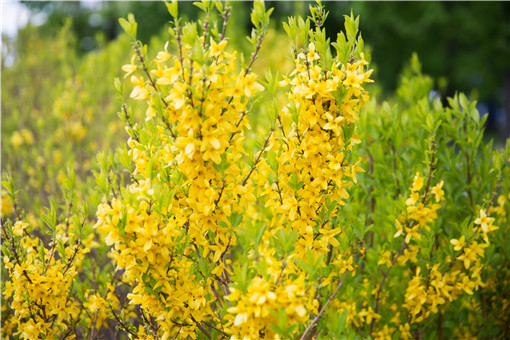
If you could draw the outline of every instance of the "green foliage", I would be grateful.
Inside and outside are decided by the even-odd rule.
[[[278,85],[279,80],[292,78],[295,59],[318,55],[316,65],[325,77],[338,62],[344,69],[371,57],[359,32],[360,16],[344,15],[345,32],[339,32],[333,42],[327,31],[326,18],[339,14],[320,3],[310,7],[310,17],[292,16],[282,26],[288,38],[268,21],[273,9],[256,1],[250,16],[252,31],[245,41],[233,26],[245,5],[208,1],[195,3],[193,10],[174,1],[165,3],[173,27],[149,41],[143,11],[137,10],[118,21],[126,33],[110,43],[101,43],[96,52],[80,55],[75,52],[76,39],[70,21],[55,35],[47,35],[30,26],[8,44],[7,53],[16,56],[13,65],[2,65],[2,295],[2,333],[18,338],[34,338],[32,322],[46,328],[45,338],[65,337],[68,332],[84,338],[113,337],[117,331],[127,337],[175,336],[220,339],[236,334],[228,329],[248,322],[241,300],[257,303],[294,295],[284,307],[264,309],[266,324],[256,324],[258,337],[335,339],[390,338],[508,338],[510,275],[510,141],[499,149],[483,134],[487,116],[478,111],[475,102],[461,92],[443,101],[433,95],[434,79],[424,74],[418,55],[414,53],[399,77],[396,91],[385,88],[386,97],[369,100],[356,123],[342,125],[338,132],[343,138],[339,171],[351,181],[342,194],[330,198],[328,185],[313,224],[305,226],[314,239],[303,249],[304,234],[291,223],[309,203],[304,195],[315,179],[301,178],[298,166],[282,182],[279,177],[295,158],[282,160],[286,143],[308,136],[309,130],[299,131],[304,108],[288,101],[289,89]],[[209,195],[216,195],[213,211],[224,209],[212,228],[190,224],[191,207],[180,217],[172,205],[189,203],[199,176],[193,181],[178,167],[176,158],[162,159],[161,149],[178,156],[181,141],[194,133],[183,129],[172,135],[181,122],[165,123],[176,82],[162,85],[150,79],[160,65],[155,51],[167,52],[182,62],[182,47],[189,45],[188,73],[197,65],[205,73],[221,59],[210,55],[210,42],[220,43],[229,35],[228,53],[239,53],[237,71],[245,77],[252,68],[266,91],[246,99],[246,110],[238,113],[245,126],[228,137],[229,144],[238,135],[239,157],[234,160],[226,152],[209,167],[220,179]],[[123,64],[140,76],[154,107],[128,102],[135,92],[120,71]],[[210,94],[206,87],[197,92],[199,80],[189,78],[188,101],[197,103]],[[170,259],[158,272],[147,258],[155,247],[163,251],[155,255]],[[160,302],[170,298],[169,290],[181,291],[194,287],[170,307]],[[353,93],[340,86],[331,96],[339,104]],[[124,259],[118,255],[129,245],[140,253]],[[289,188],[293,202],[283,204],[281,187]],[[228,176],[239,169],[240,180],[226,188]],[[270,192],[281,205],[279,214],[268,204]],[[185,16],[199,10],[201,19],[187,23]],[[150,238],[174,223],[164,239]],[[97,223],[111,226],[106,235],[92,226]],[[139,227],[141,221],[157,228],[149,231]],[[173,318],[154,318],[155,309]],[[134,300],[145,293],[156,300]],[[117,260],[134,275],[128,278]],[[413,218],[415,208],[428,213]],[[324,239],[326,252],[316,252]],[[323,128],[324,135],[331,137],[334,131]],[[238,210],[250,198],[249,209]],[[51,276],[62,281],[51,286]],[[171,331],[158,326],[172,324]],[[41,287],[52,294],[41,295]],[[280,113],[286,104],[287,117]],[[325,170],[332,161],[320,165]],[[206,304],[211,311],[201,312]]]

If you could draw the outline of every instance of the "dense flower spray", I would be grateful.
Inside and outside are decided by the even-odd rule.
[[[200,21],[186,23],[180,16],[177,2],[164,3],[173,19],[168,34],[155,37],[156,53],[137,40],[137,24],[133,15],[119,20],[134,48],[123,64],[124,77],[115,78],[114,86],[121,98],[119,117],[130,137],[115,153],[99,152],[94,186],[76,185],[73,173],[56,175],[65,203],[51,202],[39,223],[33,212],[23,212],[11,177],[3,182],[1,214],[2,248],[2,335],[25,339],[124,337],[135,339],[352,339],[508,337],[510,271],[508,246],[510,145],[500,151],[482,143],[484,119],[463,94],[449,99],[448,106],[429,96],[434,82],[421,74],[418,58],[414,56],[404,72],[394,99],[379,104],[369,93],[371,86],[370,52],[358,31],[360,18],[345,15],[345,28],[332,43],[323,26],[328,14],[321,2],[311,7],[308,18],[290,17],[283,27],[291,43],[269,25],[270,10],[257,0],[251,13],[250,52],[243,54],[241,44],[230,38],[228,22],[237,5],[216,1],[194,3],[201,11]],[[68,113],[74,90],[66,89],[66,97],[53,103],[57,114],[66,116],[64,129],[73,141],[91,139],[92,125],[75,125]],[[267,36],[279,41],[277,46],[290,47],[290,60],[264,73],[259,66],[271,64],[264,52]],[[35,145],[40,135],[29,128],[13,133],[8,142],[19,151]]]

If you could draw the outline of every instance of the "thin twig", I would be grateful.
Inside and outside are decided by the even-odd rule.
[[[284,129],[281,119],[281,117],[279,113],[277,116],[277,119],[280,125],[280,129],[282,132],[284,139],[287,139]]]
[[[69,270],[73,263],[75,257],[80,248],[80,240],[78,239],[75,245],[75,250],[72,256],[69,260],[63,272],[63,275],[65,275],[68,270]]]
[[[380,297],[381,292],[385,281],[389,274],[389,273],[395,264],[398,258],[403,252],[407,247],[408,244],[406,243],[404,238],[403,244],[400,249],[394,258],[391,264],[384,274],[377,291],[375,308],[374,309],[374,313],[378,313]],[[371,335],[372,334],[375,323],[375,318],[373,318],[370,326],[370,330],[369,334]]]
[[[191,314],[190,316],[191,318],[195,323],[201,332],[210,340],[211,340],[211,336],[209,332],[202,326],[200,322],[198,322]]]
[[[229,337],[230,337],[230,335],[224,331],[219,329],[211,324],[210,322],[202,321],[204,324],[213,329],[223,334],[224,336]]]
[[[145,63],[145,61],[139,47],[138,43],[133,46],[138,57],[143,69],[144,73],[145,73],[154,89],[158,94],[160,99],[166,108],[169,106],[168,104],[161,94],[155,82],[149,72]],[[175,140],[176,136],[176,135],[172,129],[164,114],[160,114],[163,121],[170,133]],[[181,69],[182,67],[182,55],[181,57]]]
[[[229,17],[230,15],[230,7],[226,6],[224,12],[224,18],[221,36],[220,37],[220,42],[224,39],[227,26]]]
[[[136,338],[134,339],[138,338],[138,335],[129,329],[129,328],[119,317],[114,310],[111,304],[109,304],[109,308],[114,318],[118,324],[122,329],[130,334]]]
[[[433,139],[431,148],[432,154],[431,159],[429,165],[429,172],[427,182],[422,200],[422,203],[425,203],[426,197],[427,199],[428,193],[430,188],[432,175],[435,169],[434,165],[436,148],[436,144],[435,139]]]
[[[472,192],[471,190],[472,180],[470,165],[470,158],[467,151],[463,154],[465,154],[466,161],[467,175],[468,186],[467,191],[470,203],[471,208],[474,208],[474,204]]]
[[[261,47],[261,45],[265,35],[265,31],[264,33],[263,31],[259,37],[257,45],[255,51],[252,53],[250,62],[244,74],[245,78],[248,75]]]
[[[224,179],[222,180],[223,184],[221,190],[218,197],[215,202],[215,209],[218,208],[218,205],[221,199],[226,185],[226,181]]]
[[[270,132],[264,143],[263,148],[260,150],[256,160],[255,161],[248,175],[246,176],[241,185],[244,186],[245,186],[249,178],[255,169],[260,160],[262,155],[267,147],[269,143],[269,140],[273,133],[274,129],[274,127],[272,127]]]
[[[305,340],[310,332],[311,332],[313,328],[318,322],[324,313],[326,309],[329,304],[333,299],[342,285],[346,276],[348,272],[346,270],[342,278],[339,282],[335,290],[328,299],[320,311],[310,324],[306,329],[302,336],[301,335],[300,340]]]
[[[138,143],[140,143],[139,137],[138,134],[134,128],[130,119],[131,118],[128,113],[125,104],[123,104],[122,107],[123,112],[128,125],[131,131],[133,131],[133,136]]]

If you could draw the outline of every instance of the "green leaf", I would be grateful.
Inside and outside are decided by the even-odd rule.
[[[119,22],[124,31],[129,35],[130,35],[131,30],[131,26],[129,22],[123,18],[121,18],[120,17]]]
[[[114,88],[119,94],[119,95],[123,96],[124,94],[124,87],[119,77],[115,77],[114,80]]]
[[[173,18],[177,18],[178,16],[178,2],[175,0],[174,0],[169,3],[168,1],[165,1],[165,4],[169,13]]]
[[[347,37],[348,40],[351,41],[355,39],[358,32],[357,21],[355,21],[353,17],[351,11],[351,16],[344,16],[345,18],[345,29]]]
[[[205,12],[209,11],[208,10],[208,8],[204,2],[193,2],[193,5]]]
[[[229,220],[232,228],[235,228],[240,225],[243,219],[243,215],[235,212],[229,216]]]

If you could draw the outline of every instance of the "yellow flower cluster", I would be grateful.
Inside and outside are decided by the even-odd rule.
[[[218,298],[228,294],[227,282],[231,272],[226,254],[236,243],[235,229],[241,223],[238,219],[251,196],[247,194],[246,184],[247,170],[242,168],[240,161],[244,154],[242,143],[247,122],[248,102],[253,95],[263,89],[249,69],[239,69],[236,53],[231,54],[225,51],[227,40],[210,37],[207,41],[202,36],[199,47],[180,41],[178,56],[172,55],[165,50],[158,53],[154,61],[155,69],[149,71],[138,46],[131,64],[124,66],[135,86],[131,94],[132,99],[147,100],[146,122],[147,128],[142,135],[134,126],[129,144],[129,153],[135,166],[132,176],[134,183],[117,199],[104,203],[98,208],[96,228],[105,236],[107,244],[114,245],[113,256],[118,268],[125,269],[122,280],[136,287],[128,296],[131,303],[138,305],[161,326],[157,333],[164,338],[175,337],[185,339],[189,335],[194,338],[202,322],[219,322],[219,316],[213,312],[212,306]],[[198,47],[202,60],[196,53]]]
[[[13,212],[13,206],[11,198],[9,197],[7,193],[2,190],[1,194],[1,198],[0,205],[1,203],[0,216],[2,217],[6,216]]]
[[[66,248],[65,254],[55,255],[55,247],[51,250],[44,248],[39,243],[39,239],[31,238],[26,230],[28,224],[17,221],[13,229],[13,233],[21,244],[26,253],[20,254],[18,250],[14,250],[14,263],[8,256],[4,256],[4,263],[9,273],[10,281],[7,281],[3,293],[4,299],[12,301],[10,306],[14,312],[14,317],[6,321],[2,326],[2,331],[9,335],[15,326],[18,330],[18,335],[23,339],[51,338],[65,333],[73,327],[79,320],[80,310],[78,302],[71,297],[71,287],[74,278],[77,274],[75,264],[81,262],[87,249],[80,249],[79,245]],[[6,241],[12,246],[13,239],[8,236]],[[65,256],[65,260],[56,257]]]
[[[309,248],[320,254],[329,253],[329,246],[339,246],[335,237],[342,229],[332,223],[344,201],[350,197],[346,188],[357,181],[355,173],[364,171],[359,167],[360,161],[352,164],[348,156],[353,145],[360,142],[355,132],[358,113],[368,100],[368,96],[362,85],[369,80],[372,70],[366,70],[367,63],[364,59],[343,65],[337,56],[330,70],[323,70],[319,64],[320,58],[311,42],[306,52],[298,54],[295,63],[295,70],[291,73],[290,78],[285,77],[280,85],[292,85],[288,96],[289,104],[283,109],[281,114],[284,120],[293,120],[290,129],[281,126],[281,137],[277,144],[280,151],[276,158],[278,167],[272,183],[267,183],[265,193],[267,197],[266,207],[270,207],[273,216],[279,216],[271,222],[276,229],[283,225],[285,220],[290,220],[291,229],[299,232],[295,253],[299,257],[303,257]],[[334,207],[329,211],[325,208],[333,203]]]
[[[405,302],[403,307],[409,311],[410,317],[409,323],[420,323],[431,315],[438,312],[438,306],[445,304],[454,300],[464,292],[470,295],[480,287],[485,285],[481,277],[483,266],[481,261],[485,254],[484,249],[489,245],[487,233],[498,229],[493,224],[494,218],[487,217],[485,211],[481,208],[480,215],[474,222],[471,235],[467,241],[465,236],[450,241],[457,253],[456,260],[452,262],[445,268],[445,264],[435,263],[437,264],[427,263],[427,272],[423,275],[422,268],[418,267],[408,284],[405,295]],[[405,228],[406,237],[405,242],[410,242],[407,237],[412,234],[413,239],[420,239],[418,232],[412,232],[420,226],[425,226],[437,218],[436,210],[441,206],[433,208],[439,204],[434,204],[430,211],[426,212],[427,207],[423,204],[420,209],[423,213],[416,213],[421,202],[415,205],[420,197],[418,193],[424,183],[418,173],[413,183],[411,198],[406,201],[408,205],[407,211],[412,220],[418,222],[415,226]],[[434,195],[437,202],[442,201],[442,182],[430,190],[430,196]],[[397,234],[401,234],[403,229],[398,229]],[[426,199],[421,200],[426,203]],[[483,242],[479,242],[481,237]]]
[[[509,207],[510,203],[510,193],[508,196],[500,195],[497,199],[497,205],[494,206],[489,209],[488,213],[491,214],[495,213],[498,217],[498,220],[501,225],[506,224],[508,221],[508,212],[510,211]]]
[[[296,325],[305,324],[310,315],[316,314],[319,303],[316,297],[317,284],[303,279],[308,276],[296,261],[309,261],[310,255],[321,268],[330,263],[335,268],[322,284],[322,288],[332,285],[347,271],[354,271],[352,254],[348,251],[332,257],[333,248],[339,247],[338,235],[343,231],[336,221],[339,210],[349,196],[346,188],[357,181],[356,173],[364,171],[359,167],[360,160],[351,163],[350,156],[353,145],[360,142],[355,132],[359,112],[369,98],[362,84],[370,81],[371,70],[367,70],[367,63],[361,53],[361,59],[342,64],[339,56],[332,58],[332,69],[324,70],[321,66],[321,57],[312,41],[305,51],[296,55],[294,71],[279,84],[283,86],[292,85],[287,96],[289,104],[278,114],[279,131],[270,134],[266,150],[273,150],[274,160],[263,159],[259,166],[259,175],[256,182],[262,189],[264,204],[270,211],[266,219],[271,221],[257,252],[264,255],[254,261],[254,266],[268,261],[273,268],[269,277],[256,277],[250,283],[246,292],[235,288],[228,299],[236,302],[236,306],[228,309],[231,314],[233,339],[268,338],[295,337],[298,333]],[[271,250],[271,239],[276,237],[288,225],[290,232],[297,233],[297,240],[290,255],[276,258]],[[278,319],[276,315],[279,309],[286,310],[286,329],[277,329]],[[328,259],[320,257],[329,253]]]
[[[430,225],[437,219],[437,210],[441,208],[441,204],[437,204],[443,201],[444,197],[444,192],[442,189],[444,183],[442,181],[435,186],[429,189],[427,188],[422,197],[420,192],[424,185],[424,180],[419,173],[417,173],[412,184],[410,197],[406,201],[407,208],[405,216],[401,216],[396,222],[397,231],[394,236],[398,237],[401,235],[405,235],[405,243],[409,244],[412,239],[421,240],[420,230],[423,228],[430,231]]]
[[[231,293],[228,297],[229,301],[236,301],[236,306],[228,309],[228,312],[236,316],[228,315],[227,318],[231,323],[229,331],[232,335],[231,340],[246,339],[256,339],[260,338],[271,339],[283,339],[270,325],[278,325],[278,311],[284,310],[286,317],[284,326],[291,329],[290,335],[296,336],[298,329],[296,326],[306,323],[309,317],[310,313],[317,313],[318,301],[313,298],[314,292],[306,289],[303,275],[294,280],[286,280],[280,284],[277,279],[268,281],[261,277],[257,277],[253,279],[246,293],[231,287]]]
[[[87,309],[89,314],[91,317],[91,328],[99,329],[104,326],[107,326],[107,322],[110,317],[109,311],[110,307],[115,310],[119,308],[119,301],[114,291],[114,286],[108,283],[108,292],[106,298],[102,296],[98,293],[94,293],[87,291],[85,295],[86,300],[83,304],[83,307]]]
[[[498,275],[488,275],[484,289],[488,294],[488,308],[493,315],[509,315],[510,307],[510,298],[506,295],[501,296],[497,293],[500,291],[505,291],[508,289],[500,287],[510,287],[510,280],[506,277],[498,277]],[[488,214],[494,214],[497,222],[501,227],[500,233],[508,233],[508,223],[510,215],[510,194],[505,195],[500,195],[497,199],[496,206],[491,206],[488,210]],[[510,264],[506,261],[502,266],[490,265],[487,269],[496,273],[509,268]],[[495,325],[502,330],[508,329],[508,324],[505,320],[497,319]]]
[[[24,128],[19,131],[15,131],[11,137],[11,142],[14,148],[16,149],[20,147],[22,144],[31,145],[34,143],[34,137],[31,131],[29,130]]]

